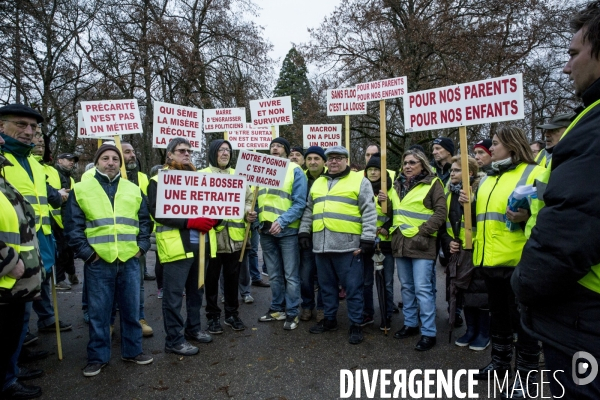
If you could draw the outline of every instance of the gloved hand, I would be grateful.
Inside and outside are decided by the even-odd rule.
[[[299,233],[298,238],[299,244],[302,250],[308,250],[312,248],[312,243],[311,236],[309,233],[303,232],[305,233]]]
[[[209,232],[211,228],[212,228],[218,224],[218,220],[200,217],[198,218],[189,219],[187,223],[187,229],[194,229],[199,231],[205,234]]]
[[[364,255],[368,255],[373,254],[375,246],[374,245],[374,241],[370,240],[361,240],[360,243],[360,247]]]

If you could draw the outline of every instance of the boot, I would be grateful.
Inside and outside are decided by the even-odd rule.
[[[512,334],[499,334],[491,336],[492,350],[492,360],[489,364],[474,375],[474,380],[487,380],[491,378],[493,379],[494,373],[501,382],[504,378],[504,375],[512,376],[512,371],[511,366],[513,347],[513,341]]]
[[[513,385],[510,385],[505,392],[504,390],[501,394],[501,399],[537,399],[542,397],[540,392],[542,386],[537,383],[537,373],[533,372],[529,374],[523,371],[517,371]]]
[[[475,311],[478,316],[478,333],[476,337],[471,342],[469,346],[470,350],[480,351],[484,350],[489,346],[490,342],[489,332],[490,326],[490,317],[489,310],[485,309],[476,309]]]
[[[464,313],[467,329],[464,335],[459,338],[455,341],[455,345],[462,347],[468,346],[478,335],[478,310],[473,307],[464,307]]]

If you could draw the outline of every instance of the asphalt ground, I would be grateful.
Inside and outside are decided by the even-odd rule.
[[[43,387],[43,398],[52,399],[211,399],[332,399],[340,397],[340,370],[368,370],[370,374],[380,369],[399,370],[431,369],[442,370],[476,369],[487,365],[490,359],[490,350],[476,352],[464,347],[460,348],[448,341],[449,330],[444,287],[445,278],[443,267],[437,266],[437,344],[431,351],[419,352],[413,349],[419,336],[397,341],[392,334],[403,326],[403,313],[393,315],[391,332],[386,336],[379,329],[380,320],[375,289],[376,324],[364,328],[364,342],[359,345],[348,344],[348,322],[345,301],[341,301],[338,316],[339,330],[318,335],[312,334],[307,330],[316,322],[301,322],[294,331],[283,331],[283,321],[264,323],[257,320],[270,308],[271,288],[252,287],[253,304],[240,303],[240,316],[247,327],[246,331],[236,332],[224,324],[224,334],[214,335],[211,344],[200,344],[200,354],[190,357],[182,357],[164,352],[164,332],[161,308],[161,300],[157,298],[156,281],[145,281],[145,318],[155,331],[152,337],[143,339],[143,351],[155,357],[152,364],[142,366],[120,360],[120,332],[117,319],[110,363],[96,377],[86,378],[81,373],[86,364],[86,349],[88,338],[88,325],[84,323],[81,307],[81,284],[73,286],[72,290],[58,293],[60,319],[74,324],[72,331],[62,333],[63,361],[58,360],[55,333],[37,333],[36,316],[33,312],[30,324],[31,332],[39,334],[39,340],[28,348],[35,350],[49,350],[51,354],[47,359],[28,364],[28,368],[41,368],[45,372],[41,378],[26,382]],[[488,382],[481,382],[474,388],[481,398],[494,398],[488,392]],[[153,273],[154,253],[150,252],[147,257],[148,269]],[[400,300],[399,283],[395,275],[395,303]],[[455,329],[453,340],[465,332],[463,327]],[[77,262],[77,271],[80,281],[83,276],[82,264]],[[378,385],[373,398],[382,398]],[[466,378],[462,378],[460,387],[466,391]],[[207,327],[203,309],[202,314],[203,330]],[[363,384],[360,398],[367,398]],[[432,398],[459,398],[442,396]],[[546,383],[544,392],[549,396]],[[393,382],[388,391],[393,392]],[[357,398],[354,391],[351,398]]]

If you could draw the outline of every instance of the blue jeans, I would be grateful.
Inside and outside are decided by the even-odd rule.
[[[89,323],[88,363],[107,363],[110,359],[111,351],[110,322],[115,294],[119,307],[121,342],[121,355],[125,358],[133,358],[142,353],[142,329],[139,322],[140,266],[137,258],[133,257],[125,262],[117,260],[111,264],[101,259],[84,265],[87,287]]]
[[[33,309],[38,316],[38,321],[37,323],[38,329],[44,328],[55,324],[54,309],[51,300],[51,286],[52,272],[46,274],[46,276],[41,286],[41,299],[33,301]]]
[[[436,326],[435,321],[436,313],[435,294],[433,285],[434,279],[432,276],[435,272],[435,260],[419,259],[404,257],[395,258],[399,277],[401,284],[401,292],[403,304],[404,324],[409,327],[418,327],[417,309],[420,308],[421,330],[421,334],[425,336],[436,337]]]
[[[285,298],[285,311],[289,316],[294,317],[298,315],[298,309],[300,301],[300,280],[299,276],[300,260],[298,240],[298,236],[294,235],[279,237],[275,237],[269,234],[263,234],[260,238],[261,245],[263,252],[263,257],[268,268],[272,294],[272,301],[270,309],[276,311],[284,311],[284,307],[283,303]]]
[[[302,302],[300,306],[304,309],[313,310],[315,307],[315,294],[314,289],[316,266],[315,255],[312,251],[312,249],[305,250],[301,248],[301,264],[300,269],[301,291]],[[316,308],[320,310],[324,309],[321,289],[317,293]]]
[[[395,265],[394,258],[391,252],[382,252],[385,257],[383,261],[383,270],[386,292],[386,317],[391,319],[394,307],[393,281]],[[364,270],[364,315],[367,316],[373,317],[374,313],[373,287],[375,280],[374,262],[371,257],[365,257],[364,262],[365,267]]]
[[[315,253],[318,278],[324,306],[324,317],[330,320],[335,320],[339,306],[339,290],[338,285],[341,284],[345,289],[347,294],[346,299],[349,320],[353,323],[357,324],[361,324],[363,320],[363,308],[364,304],[363,295],[364,275],[363,256],[360,254],[354,257],[352,252],[346,253]]]
[[[247,249],[246,250],[248,261],[248,266],[250,275],[252,282],[262,280],[260,272],[258,268],[258,251],[260,236],[258,228],[250,230],[251,238],[251,248]]]
[[[23,320],[23,324],[19,341],[18,346],[16,350],[13,354],[9,362],[8,368],[7,368],[2,390],[6,390],[10,386],[17,381],[17,377],[19,373],[18,360],[23,344],[23,343],[28,331],[29,323],[32,307],[32,302],[27,302],[25,305],[25,311]]]

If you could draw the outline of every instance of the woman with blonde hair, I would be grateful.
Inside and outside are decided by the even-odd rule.
[[[477,191],[475,208],[477,233],[474,243],[473,264],[477,267],[481,267],[488,292],[488,299],[491,317],[490,329],[492,348],[492,361],[475,375],[475,379],[487,379],[495,374],[500,379],[512,375],[511,365],[513,348],[513,332],[519,333],[516,344],[516,368],[521,377],[538,369],[540,349],[537,341],[522,329],[515,299],[510,283],[511,276],[520,259],[526,239],[524,233],[525,224],[530,216],[529,210],[521,208],[512,212],[507,206],[509,197],[517,187],[534,183],[535,178],[544,171],[544,167],[539,167],[535,162],[527,139],[522,129],[512,126],[501,126],[493,137],[490,149],[492,156],[492,169],[481,181]],[[521,379],[515,379],[514,393],[522,393]],[[527,379],[527,385],[536,385],[534,371]],[[459,199],[463,203],[469,200],[462,191]],[[514,391],[511,384],[505,397]],[[512,228],[507,227],[507,222],[511,222]]]

